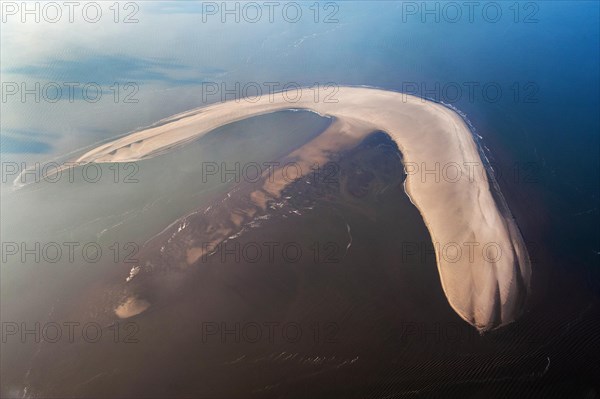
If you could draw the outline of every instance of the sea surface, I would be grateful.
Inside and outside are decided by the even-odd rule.
[[[105,331],[115,331],[107,318],[134,264],[124,261],[130,251],[144,257],[144,245],[183,216],[221,204],[238,182],[207,174],[207,164],[265,162],[278,160],[325,129],[331,121],[309,112],[278,112],[223,127],[177,150],[131,165],[102,164],[99,182],[84,181],[76,168],[75,179],[15,186],[3,165],[34,166],[36,162],[63,161],[91,146],[156,122],[171,115],[221,100],[242,97],[236,85],[276,83],[315,87],[321,101],[339,85],[364,85],[411,93],[448,104],[466,115],[483,145],[509,207],[523,233],[533,264],[532,294],[522,317],[510,327],[481,336],[452,312],[442,292],[424,223],[402,188],[401,153],[377,131],[356,149],[334,155],[337,181],[316,192],[317,182],[304,179],[288,187],[289,202],[266,219],[258,229],[236,238],[241,245],[272,240],[301,243],[306,255],[298,262],[222,262],[219,254],[163,287],[164,294],[139,290],[153,304],[135,320],[137,343],[2,343],[2,396],[160,396],[164,394],[215,397],[367,397],[444,396],[503,397],[525,393],[535,397],[598,397],[600,345],[599,117],[599,4],[595,2],[497,2],[502,12],[497,21],[480,12],[488,2],[481,2],[470,20],[465,11],[457,21],[440,10],[427,14],[420,8],[414,16],[401,2],[344,2],[313,20],[309,3],[301,3],[306,17],[299,22],[222,23],[219,17],[204,19],[198,2],[139,2],[138,23],[120,25],[105,19],[93,26],[80,20],[72,24],[5,24],[1,41],[2,82],[34,83],[96,82],[104,91],[101,101],[91,103],[79,97],[52,102],[10,98],[3,102],[0,132],[3,169],[1,197],[2,243],[98,242],[105,253],[98,263],[65,260],[55,263],[13,257],[1,263],[1,322],[102,321]],[[207,334],[207,329],[244,323],[297,323],[305,335],[296,343],[288,336],[251,342]],[[216,83],[236,92],[207,95],[207,87]],[[336,8],[335,21],[324,23],[322,15]],[[398,240],[425,247],[397,248]],[[117,81],[121,96],[116,101],[111,88]],[[132,93],[137,102],[124,102],[124,95]],[[115,242],[119,251],[119,263],[113,260]],[[321,259],[313,262],[317,243]]]

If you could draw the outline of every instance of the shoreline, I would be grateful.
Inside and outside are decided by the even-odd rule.
[[[474,163],[483,166],[486,176],[470,176],[469,181],[462,178],[455,182],[418,180],[416,175],[407,175],[405,188],[410,199],[421,213],[433,242],[452,243],[496,243],[503,256],[489,260],[485,253],[479,254],[469,261],[450,262],[436,249],[436,257],[441,284],[450,305],[462,318],[480,330],[490,330],[510,323],[519,315],[528,289],[531,272],[527,251],[520,233],[495,180],[488,170],[489,163],[466,116],[445,104],[402,93],[362,87],[339,87],[337,103],[320,103],[305,99],[292,103],[283,100],[247,102],[233,100],[187,111],[159,121],[152,126],[101,145],[79,157],[75,162],[132,162],[155,156],[189,142],[221,126],[257,115],[291,109],[304,109],[345,121],[354,121],[349,125],[363,124],[366,128],[355,134],[350,127],[344,132],[347,136],[357,140],[365,136],[365,130],[381,130],[390,136],[402,152],[405,163],[446,165]]]

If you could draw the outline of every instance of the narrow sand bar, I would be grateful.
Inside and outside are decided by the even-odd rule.
[[[401,93],[362,87],[340,87],[335,97],[337,102],[316,102],[308,89],[296,102],[286,101],[286,96],[279,95],[229,101],[186,112],[167,119],[152,127],[136,132],[100,146],[82,155],[76,162],[129,162],[151,157],[171,148],[197,138],[221,126],[253,116],[288,109],[308,109],[345,123],[347,128],[341,130],[345,136],[359,139],[376,130],[384,131],[396,142],[403,155],[405,165],[418,165],[423,170],[440,170],[448,165],[458,166],[463,174],[457,178],[436,178],[435,174],[408,173],[405,189],[423,217],[435,246],[438,269],[443,289],[452,308],[465,320],[481,330],[488,330],[510,323],[519,315],[529,286],[531,267],[523,239],[512,217],[502,212],[504,204],[496,204],[486,173],[481,173],[483,167],[478,148],[468,127],[459,115],[445,106]],[[276,195],[278,190],[271,188],[270,193]],[[462,252],[459,257],[455,248],[460,248]],[[288,98],[296,98],[297,94],[293,93]]]

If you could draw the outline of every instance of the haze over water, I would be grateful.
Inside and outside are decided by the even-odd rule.
[[[1,162],[45,162],[153,123],[173,114],[218,101],[224,93],[208,94],[206,88],[223,83],[230,89],[255,82],[266,91],[265,82],[311,86],[319,83],[322,96],[330,93],[324,85],[363,85],[413,93],[448,103],[465,113],[483,140],[508,203],[524,235],[534,266],[533,299],[522,321],[485,342],[464,333],[457,350],[447,342],[394,342],[392,335],[406,326],[385,321],[396,311],[411,315],[408,320],[460,322],[445,306],[432,258],[418,264],[419,271],[365,270],[360,266],[379,255],[383,266],[394,261],[386,234],[365,233],[366,229],[401,234],[421,242],[428,237],[421,219],[402,190],[365,200],[377,209],[369,215],[365,203],[348,207],[345,221],[318,206],[312,224],[331,217],[331,231],[322,232],[343,247],[347,246],[346,222],[352,221],[354,243],[357,256],[342,267],[313,271],[321,283],[311,289],[308,277],[298,277],[297,267],[275,282],[268,267],[250,280],[256,285],[260,275],[283,291],[305,294],[295,309],[265,282],[263,296],[250,297],[250,304],[278,297],[297,321],[311,309],[324,320],[343,324],[344,318],[332,318],[353,290],[364,289],[349,307],[359,308],[340,337],[345,348],[325,346],[321,352],[295,347],[298,358],[277,358],[291,349],[288,342],[249,351],[218,347],[208,358],[235,362],[244,353],[239,369],[226,369],[240,380],[240,392],[211,390],[207,377],[221,378],[223,369],[211,371],[211,362],[200,365],[203,393],[238,395],[253,387],[248,375],[256,363],[271,373],[283,366],[303,376],[323,369],[304,366],[312,361],[328,370],[362,357],[367,364],[359,367],[375,381],[393,384],[405,370],[389,366],[410,358],[413,366],[434,353],[469,353],[471,372],[463,381],[476,379],[479,367],[506,350],[522,378],[502,386],[502,371],[490,377],[509,394],[528,378],[544,372],[547,357],[554,360],[540,392],[564,394],[594,392],[588,385],[578,385],[579,375],[592,376],[599,370],[577,357],[586,350],[577,344],[583,337],[597,333],[600,243],[598,199],[599,75],[598,2],[539,2],[535,13],[521,5],[519,17],[503,2],[503,17],[494,24],[476,13],[472,23],[465,15],[457,22],[409,13],[396,2],[338,2],[337,22],[315,22],[306,3],[306,18],[299,22],[222,23],[219,16],[203,16],[197,3],[139,2],[138,24],[115,24],[108,18],[93,26],[80,20],[72,24],[2,24],[2,82],[97,82],[104,90],[103,98],[95,104],[79,98],[51,103],[8,99],[2,103]],[[43,183],[14,191],[10,181],[2,181],[2,241],[97,241],[107,248],[114,242],[143,244],[178,218],[223,198],[233,184],[220,181],[200,182],[197,161],[274,161],[322,130],[331,122],[312,113],[283,112],[225,127],[181,149],[139,163],[135,184]],[[120,280],[129,272],[109,259],[104,265],[2,263],[2,321],[81,318],[83,306],[104,294],[106,280]],[[173,379],[172,392],[199,392],[184,382],[194,374],[192,355],[180,369],[165,371],[146,364],[142,352],[167,339],[147,332],[176,325],[167,304],[183,304],[181,313],[201,309],[217,319],[208,304],[186,291],[140,322],[141,338],[151,339],[118,355],[133,362],[120,367],[140,367],[159,382]],[[192,279],[208,292],[227,292],[220,298],[236,298],[219,310],[229,315],[231,322],[253,313],[231,310],[246,303],[236,296],[245,279],[230,270],[212,280],[200,273]],[[14,366],[8,389],[21,391],[36,347],[18,348],[28,354],[16,365],[14,350],[3,344],[2,368]],[[268,227],[260,234],[295,231],[294,241],[312,240],[309,215],[304,226],[282,221],[282,228]],[[431,379],[443,385],[456,378],[454,362],[445,363],[435,356]],[[31,379],[48,389],[43,373],[57,348],[51,346]],[[304,387],[327,378],[319,376],[285,382],[284,387]],[[87,380],[82,376],[57,368],[54,377],[65,382]],[[105,350],[119,353],[121,347],[83,345],[93,359]],[[69,390],[73,393],[99,392],[103,379]],[[139,87],[133,104],[123,102],[127,81]],[[329,293],[330,306],[312,302],[310,290]],[[278,308],[255,317],[264,322],[285,312]],[[70,304],[62,314],[52,313],[61,306],[47,299],[58,298]],[[119,82],[121,98],[115,103],[110,85]],[[526,336],[531,346],[511,344],[511,339]],[[368,384],[356,388],[357,395],[372,393]],[[377,295],[377,282],[386,288],[369,304],[369,294]],[[385,287],[386,272],[399,288]],[[181,352],[192,338],[182,333]],[[386,360],[378,370],[376,359],[382,352]],[[346,276],[329,287],[322,280],[339,278]],[[110,165],[102,165],[104,176],[111,176]],[[81,348],[65,347],[71,357]],[[156,386],[149,384],[141,390],[152,393]],[[82,309],[71,306],[83,297]],[[345,377],[365,374],[341,371]],[[66,202],[60,195],[67,190],[70,194]],[[116,386],[128,387],[124,379]]]

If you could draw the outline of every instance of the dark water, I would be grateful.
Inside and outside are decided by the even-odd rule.
[[[180,217],[200,207],[206,207],[223,197],[237,183],[228,176],[207,173],[203,166],[224,163],[228,165],[269,162],[277,159],[316,135],[329,125],[330,120],[309,112],[285,111],[253,118],[218,129],[186,147],[147,161],[131,164],[135,169],[118,171],[126,173],[136,172],[127,181],[122,174],[115,183],[112,165],[102,165],[102,178],[93,183],[83,177],[79,167],[74,172],[72,182],[67,174],[55,182],[42,180],[12,192],[2,192],[2,239],[5,244],[13,243],[33,251],[23,259],[20,249],[16,255],[6,255],[1,271],[1,313],[3,323],[24,323],[30,329],[36,324],[72,322],[84,324],[91,320],[106,323],[107,317],[114,320],[114,302],[119,300],[122,289],[115,282],[123,283],[146,241]],[[8,392],[19,397],[27,383],[28,370],[37,364],[40,344],[34,335],[6,337],[3,333],[2,354],[3,397]],[[83,257],[82,246],[92,244],[100,248],[101,255],[96,261]],[[42,248],[56,244],[61,250],[60,257],[52,250],[46,254],[34,248],[37,243]],[[65,242],[76,245],[71,259]],[[99,361],[93,369],[107,365]],[[46,373],[42,359],[39,370]],[[59,343],[48,346],[58,348]]]
[[[121,327],[118,342],[43,344],[25,380],[30,393],[53,397],[108,396],[160,397],[171,396],[216,397],[364,397],[457,396],[510,396],[527,393],[535,397],[567,397],[593,394],[595,368],[590,361],[590,340],[598,326],[598,310],[590,306],[572,317],[568,327],[554,316],[568,310],[571,303],[554,307],[550,313],[532,309],[519,321],[501,330],[480,335],[450,309],[441,288],[430,238],[423,221],[403,190],[404,174],[399,151],[384,133],[374,133],[355,149],[332,155],[332,163],[323,166],[323,173],[312,174],[289,185],[282,194],[283,200],[247,219],[248,227],[187,268],[180,268],[185,252],[176,249],[191,245],[189,239],[207,240],[230,212],[251,207],[247,194],[256,187],[244,181],[223,200],[213,201],[210,212],[187,218],[189,235],[181,233],[169,244],[170,231],[149,242],[140,255],[142,265],[147,259],[153,264],[125,285],[123,269],[114,279],[105,279],[85,294],[82,309],[74,308],[73,319],[103,320],[105,337],[114,338],[115,323]],[[109,315],[84,315],[102,293],[124,290],[152,303],[148,310],[125,321]],[[265,249],[265,243],[272,244],[272,254]],[[586,299],[571,294],[572,301]]]
[[[324,173],[296,181],[284,191],[285,204],[256,215],[253,227],[227,242],[229,249],[273,242],[279,248],[291,243],[303,253],[297,256],[276,249],[271,257],[265,253],[258,261],[241,251],[225,257],[218,251],[185,270],[178,269],[173,253],[161,256],[151,255],[164,240],[154,243],[140,256],[162,266],[135,276],[132,291],[153,303],[149,310],[131,319],[139,329],[135,335],[139,343],[123,344],[110,343],[44,346],[27,378],[30,392],[53,396],[126,395],[141,397],[160,397],[167,395],[218,397],[277,396],[280,391],[292,396],[308,394],[345,395],[365,388],[365,384],[354,379],[366,366],[383,360],[390,365],[401,353],[418,360],[432,344],[426,336],[416,336],[418,348],[401,338],[403,329],[421,325],[451,325],[458,333],[457,342],[475,338],[474,330],[456,316],[448,306],[440,286],[429,236],[420,216],[403,191],[404,175],[397,148],[383,133],[368,138],[358,149],[336,155],[333,163],[323,166]],[[224,202],[217,201],[217,210],[205,217],[188,219],[196,237],[209,224],[220,226],[225,213],[248,205],[242,188]],[[398,260],[398,241],[423,246],[425,253]],[[275,326],[272,340],[264,331],[256,341],[251,325],[265,329],[267,324]],[[238,334],[207,334],[207,328],[216,327],[235,331],[238,324]],[[342,385],[312,385],[323,378],[339,378]]]
[[[598,395],[597,379],[600,375],[597,365],[600,354],[598,317],[600,286],[599,272],[600,214],[598,206],[600,173],[599,156],[599,74],[598,3],[584,2],[539,2],[538,22],[530,24],[498,23],[410,23],[406,25],[383,24],[385,33],[364,36],[364,40],[376,44],[369,47],[369,55],[359,69],[369,62],[369,68],[379,72],[374,84],[401,90],[408,83],[424,84],[429,91],[416,90],[420,94],[450,103],[466,113],[489,149],[489,156],[497,172],[499,183],[527,243],[533,263],[532,292],[527,313],[505,333],[516,342],[526,328],[534,332],[536,337],[530,349],[550,358],[551,364],[546,375],[538,380],[508,379],[494,382],[484,378],[476,382],[438,386],[440,392],[473,395],[571,397]],[[464,89],[460,98],[454,100],[441,89],[454,83],[462,86],[466,81],[478,84],[498,84],[504,92],[500,99],[493,101],[477,92],[471,100]],[[516,83],[522,89],[518,98],[510,88]],[[390,11],[389,20],[397,20],[398,15]],[[392,31],[397,40],[387,40]],[[431,391],[419,391],[424,397]],[[395,62],[389,64],[390,53]]]

